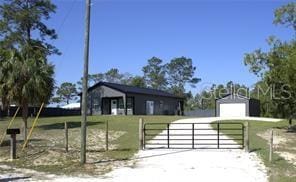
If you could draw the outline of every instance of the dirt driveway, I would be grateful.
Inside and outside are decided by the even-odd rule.
[[[212,182],[216,181],[223,182],[238,182],[236,181],[245,182],[264,182],[268,180],[265,167],[255,153],[247,153],[242,150],[225,150],[227,149],[219,150],[206,149],[188,150],[176,150],[159,149],[155,150],[148,150],[140,151],[136,157],[138,160],[137,165],[133,168],[128,167],[117,169],[106,175],[102,181],[110,182],[113,181],[127,181],[132,182],[145,181],[149,182],[154,181],[170,181],[175,182],[179,181],[194,182],[198,181],[207,182]],[[206,123],[221,120],[226,120],[231,118],[196,118],[192,119],[179,120],[175,123]],[[267,121],[267,119],[251,118],[243,118],[250,120],[263,120]],[[203,125],[202,128],[211,128],[211,125]],[[232,118],[236,120],[240,118]]]

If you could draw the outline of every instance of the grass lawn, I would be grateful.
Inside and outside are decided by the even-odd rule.
[[[275,123],[270,122],[254,121],[249,121],[250,129],[250,152],[256,152],[259,157],[261,158],[265,165],[268,169],[268,173],[270,177],[268,181],[275,182],[289,182],[296,181],[296,133],[286,133],[288,123],[287,121],[283,121]],[[273,161],[269,163],[269,146],[268,141],[270,129],[274,129],[274,142],[275,140],[274,150]],[[280,154],[288,154],[294,160],[289,159]],[[227,127],[238,127],[233,125],[227,125]],[[241,121],[232,121],[235,122],[243,122]],[[231,133],[231,130],[226,132]]]
[[[133,165],[133,162],[129,160],[138,150],[138,129],[139,117],[143,118],[145,122],[153,123],[158,122],[168,123],[183,118],[178,116],[92,116],[88,117],[87,156],[87,165],[83,166],[79,165],[80,149],[80,116],[75,117],[58,117],[40,118],[34,131],[28,148],[23,151],[21,149],[23,143],[21,135],[16,136],[18,140],[17,151],[18,159],[13,162],[9,161],[9,140],[8,135],[0,149],[0,164],[4,164],[16,167],[34,169],[39,171],[48,172],[56,174],[102,174],[110,171],[114,167],[128,164]],[[68,121],[69,135],[69,152],[66,154],[64,147],[64,122]],[[109,151],[104,151],[105,143],[105,121],[109,121]],[[9,118],[0,120],[0,134],[2,135],[8,124]],[[16,118],[12,128],[19,128],[22,122],[21,118]],[[29,118],[29,127],[31,126],[34,118]]]

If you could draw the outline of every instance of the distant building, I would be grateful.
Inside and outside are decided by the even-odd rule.
[[[105,82],[99,82],[93,86],[88,89],[88,114],[93,115],[182,115],[184,110],[184,98],[176,96],[170,93],[163,91],[154,89],[137,87]]]
[[[230,94],[216,100],[216,116],[219,117],[243,117],[250,116],[259,117],[260,115],[260,101],[256,99],[250,98],[248,98],[244,96],[236,94]]]
[[[68,104],[64,106],[63,106],[60,108],[67,109],[79,109],[80,107],[80,103],[71,103],[69,104]]]

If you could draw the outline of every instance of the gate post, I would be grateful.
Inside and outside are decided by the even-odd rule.
[[[141,117],[139,120],[139,150],[143,150],[144,148],[144,141],[145,143],[143,135],[144,134],[143,131],[143,127],[144,129],[143,124],[143,120]]]
[[[195,133],[195,130],[194,123],[192,123],[192,149],[196,148],[195,147],[195,135],[194,137]]]
[[[244,125],[245,125],[245,132],[244,135],[245,133],[244,142],[245,152],[249,152],[249,121],[246,121]]]
[[[170,135],[169,128],[170,124],[167,124],[167,144],[168,150],[170,147]]]
[[[217,126],[217,134],[218,132],[217,137],[217,148],[220,149],[220,121],[218,121]]]
[[[67,120],[64,124],[65,138],[65,152],[68,152],[69,148],[68,141],[68,125]]]
[[[108,151],[109,149],[109,124],[107,119],[105,122],[105,150]]]
[[[269,146],[270,144],[269,149],[269,162],[272,162],[273,148],[273,129],[271,129],[270,133],[270,137]]]

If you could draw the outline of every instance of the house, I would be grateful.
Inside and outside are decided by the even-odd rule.
[[[80,107],[80,103],[72,103],[65,105],[60,108],[67,109],[79,109]]]
[[[216,116],[219,117],[244,117],[248,116],[259,117],[260,115],[260,101],[256,99],[250,98],[237,94],[230,94],[216,100]]]
[[[164,91],[148,88],[143,88],[113,83],[103,82],[99,82],[93,86],[88,89],[88,114],[91,115],[178,115],[183,115],[183,110],[184,98],[176,96],[170,93]]]

